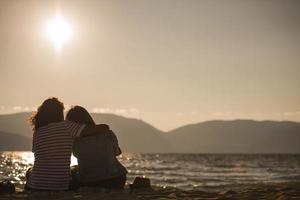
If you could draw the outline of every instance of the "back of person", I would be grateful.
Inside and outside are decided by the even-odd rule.
[[[73,150],[74,155],[78,158],[79,178],[78,176],[80,182],[85,183],[97,182],[110,179],[116,178],[121,176],[126,175],[127,171],[125,167],[120,163],[116,157],[119,153],[120,155],[117,139],[114,133],[112,131],[110,132],[97,134],[92,136],[85,137],[76,139],[74,143]]]
[[[127,172],[126,168],[120,163],[116,157],[121,154],[116,135],[110,130],[105,132],[99,132],[95,135],[86,137],[79,138],[74,141],[73,149],[73,153],[78,159],[78,169],[79,167],[78,177],[76,176],[77,172],[77,169],[72,170],[72,176],[75,181],[72,181],[76,186],[77,182],[76,182],[79,178],[79,185],[92,186],[98,186],[113,189],[123,189],[126,181],[126,176]],[[71,108],[67,114],[66,119],[76,123],[84,124],[89,125],[96,125],[93,119],[86,109],[80,106],[76,106]],[[102,126],[100,124],[96,126]]]
[[[76,123],[65,121],[61,121],[63,122],[52,123],[46,126],[40,128],[35,131],[33,137],[33,150],[35,159],[33,168],[32,168],[30,177],[29,178],[27,186],[32,189],[51,190],[67,190],[69,185],[70,177],[70,159],[72,150],[73,138],[79,137],[82,130],[83,130],[84,126]]]

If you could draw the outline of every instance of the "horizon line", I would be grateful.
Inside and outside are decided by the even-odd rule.
[[[199,121],[199,122],[185,124],[169,130],[165,131],[160,129],[148,122],[144,120],[139,118],[129,117],[112,113],[106,113],[88,112],[91,114],[109,115],[113,115],[115,116],[124,118],[129,119],[138,120],[143,122],[162,132],[164,132],[166,133],[174,131],[174,130],[188,126],[200,124],[208,122],[212,122],[216,121],[223,122],[244,121],[263,122],[277,122],[282,123],[286,122],[295,123],[299,123],[300,125],[300,121],[292,120],[277,120],[267,119],[259,120],[247,118],[243,118],[227,119],[211,119],[203,121]],[[0,116],[10,115],[23,114],[29,114],[34,112],[36,111],[23,111],[21,112],[2,113],[0,113]],[[65,114],[68,111],[64,111]]]

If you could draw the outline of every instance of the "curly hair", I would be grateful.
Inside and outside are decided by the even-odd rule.
[[[30,122],[32,126],[34,131],[41,127],[45,126],[51,123],[63,121],[64,119],[64,112],[63,114],[64,108],[64,104],[57,99],[59,98],[52,97],[47,99],[38,107],[36,114],[35,112],[31,118],[30,117]]]

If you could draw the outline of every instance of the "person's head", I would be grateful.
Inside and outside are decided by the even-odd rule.
[[[69,110],[66,116],[66,119],[70,121],[82,124],[93,125],[95,125],[95,123],[93,119],[86,109],[80,106],[75,106]]]
[[[63,114],[64,108],[64,104],[54,97],[52,97],[47,99],[38,107],[38,108],[36,113],[30,118],[31,125],[33,126],[33,130],[37,130],[39,128],[47,125],[51,123],[63,121],[64,119],[64,112]]]

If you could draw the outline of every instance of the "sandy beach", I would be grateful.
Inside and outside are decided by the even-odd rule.
[[[159,199],[163,200],[174,199],[195,199],[193,200],[208,199],[212,200],[219,199],[268,199],[272,200],[276,199],[280,200],[291,199],[300,199],[300,182],[294,182],[292,183],[264,184],[248,185],[244,185],[230,189],[226,189],[217,191],[195,190],[188,190],[186,191],[169,187],[165,188],[153,186],[152,189],[140,189],[130,190],[128,186],[124,191],[110,191],[99,188],[81,188],[76,192],[24,192],[21,188],[17,188],[16,194],[0,194],[0,199],[5,200],[12,199],[12,200],[35,199],[44,199],[48,200],[53,199],[59,200],[78,199],[110,199],[114,200],[121,199],[130,200],[141,199],[145,200],[150,199]]]

